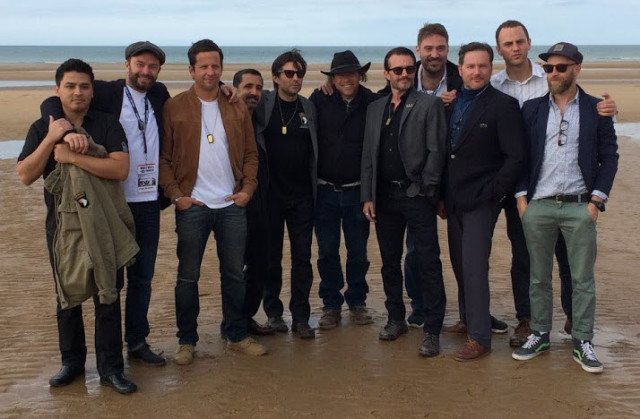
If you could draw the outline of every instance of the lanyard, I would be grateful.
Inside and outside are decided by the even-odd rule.
[[[135,115],[138,121],[138,127],[142,134],[143,140],[145,156],[147,153],[146,128],[148,121],[149,113],[147,96],[145,95],[144,99],[145,107],[145,117],[143,122],[138,111],[128,87],[125,85],[125,91],[132,107]]]

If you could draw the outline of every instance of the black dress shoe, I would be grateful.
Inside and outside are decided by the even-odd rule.
[[[271,327],[269,324],[263,325],[260,324],[253,319],[249,319],[249,333],[255,335],[274,335],[276,332],[275,328]]]
[[[433,334],[428,332],[424,332],[422,343],[419,348],[419,354],[424,357],[433,357],[439,354],[440,350],[439,339],[439,335]]]
[[[315,330],[310,327],[308,323],[300,322],[301,323],[296,323],[292,325],[292,332],[298,335],[299,338],[304,340],[309,339],[315,339]]]
[[[129,360],[134,361],[153,366],[162,366],[166,365],[166,359],[163,357],[155,353],[150,349],[149,345],[145,343],[138,349],[134,351],[128,351],[128,356]]]
[[[401,320],[402,321],[388,321],[379,334],[379,340],[392,341],[397,339],[403,334],[408,333],[408,327],[405,321]]]
[[[62,366],[58,373],[51,377],[49,381],[50,386],[55,387],[62,387],[71,384],[78,376],[82,375],[85,371],[84,367],[80,366],[76,366],[62,365]]]
[[[100,376],[100,384],[104,386],[108,386],[114,388],[115,391],[122,394],[126,394],[136,392],[137,388],[136,384],[126,378],[122,372],[106,376]]]

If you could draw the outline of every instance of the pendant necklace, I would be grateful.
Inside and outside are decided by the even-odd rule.
[[[388,116],[385,122],[385,126],[389,126],[392,120],[392,112],[393,104],[391,101],[389,104],[388,112]]]
[[[295,116],[297,111],[298,103],[298,99],[296,98],[295,108],[294,109],[293,113],[286,124],[284,121],[284,118],[281,106],[281,103],[279,95],[277,97],[279,110],[282,124],[282,128],[281,129],[282,135],[287,135],[287,126],[291,123]]]
[[[204,124],[206,131],[208,132],[207,137],[207,141],[209,144],[213,144],[215,140],[213,134],[217,125],[218,115],[219,117],[219,111],[217,112],[214,111],[214,119],[213,128],[209,129],[206,118],[205,117],[203,113],[202,118],[202,120]],[[203,111],[205,108],[203,103],[202,107]]]

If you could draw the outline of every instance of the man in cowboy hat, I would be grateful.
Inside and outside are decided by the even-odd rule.
[[[370,102],[380,97],[359,83],[366,80],[366,75],[371,63],[362,66],[351,50],[334,53],[330,71],[320,71],[329,77],[329,83],[334,87],[332,95],[325,95],[319,88],[309,97],[317,109],[318,133],[318,183],[315,222],[315,227],[318,246],[318,268],[321,278],[319,294],[323,301],[323,314],[319,322],[320,329],[330,329],[337,326],[341,318],[341,307],[345,299],[350,310],[353,323],[361,325],[372,323],[372,318],[367,312],[365,303],[368,288],[365,276],[369,265],[366,248],[369,234],[369,223],[363,215],[360,200],[360,167],[367,107]],[[345,283],[339,254],[341,224],[347,250],[346,274],[347,288],[343,297],[341,290]]]

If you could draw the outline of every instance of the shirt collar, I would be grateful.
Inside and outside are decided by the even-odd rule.
[[[534,78],[545,78],[546,75],[543,69],[540,65],[529,60],[532,68],[532,75],[523,82],[519,84],[526,84]],[[495,75],[494,79],[497,84],[501,85],[507,82],[516,83],[520,82],[510,79],[507,73],[506,68]]]
[[[419,92],[432,92],[436,93],[439,89],[440,91],[441,86],[446,85],[447,81],[447,67],[445,63],[443,75],[440,81],[436,90],[432,91],[427,90],[423,87],[421,79],[422,74],[424,70],[423,69],[422,63],[421,63],[418,70],[416,90]]]
[[[580,90],[579,87],[576,91],[576,95],[575,96],[572,100],[568,102],[568,105],[574,103],[574,101],[576,105],[579,105],[579,96]],[[558,108],[553,99],[553,96],[551,92],[549,92],[549,102],[550,106],[554,108]]]

